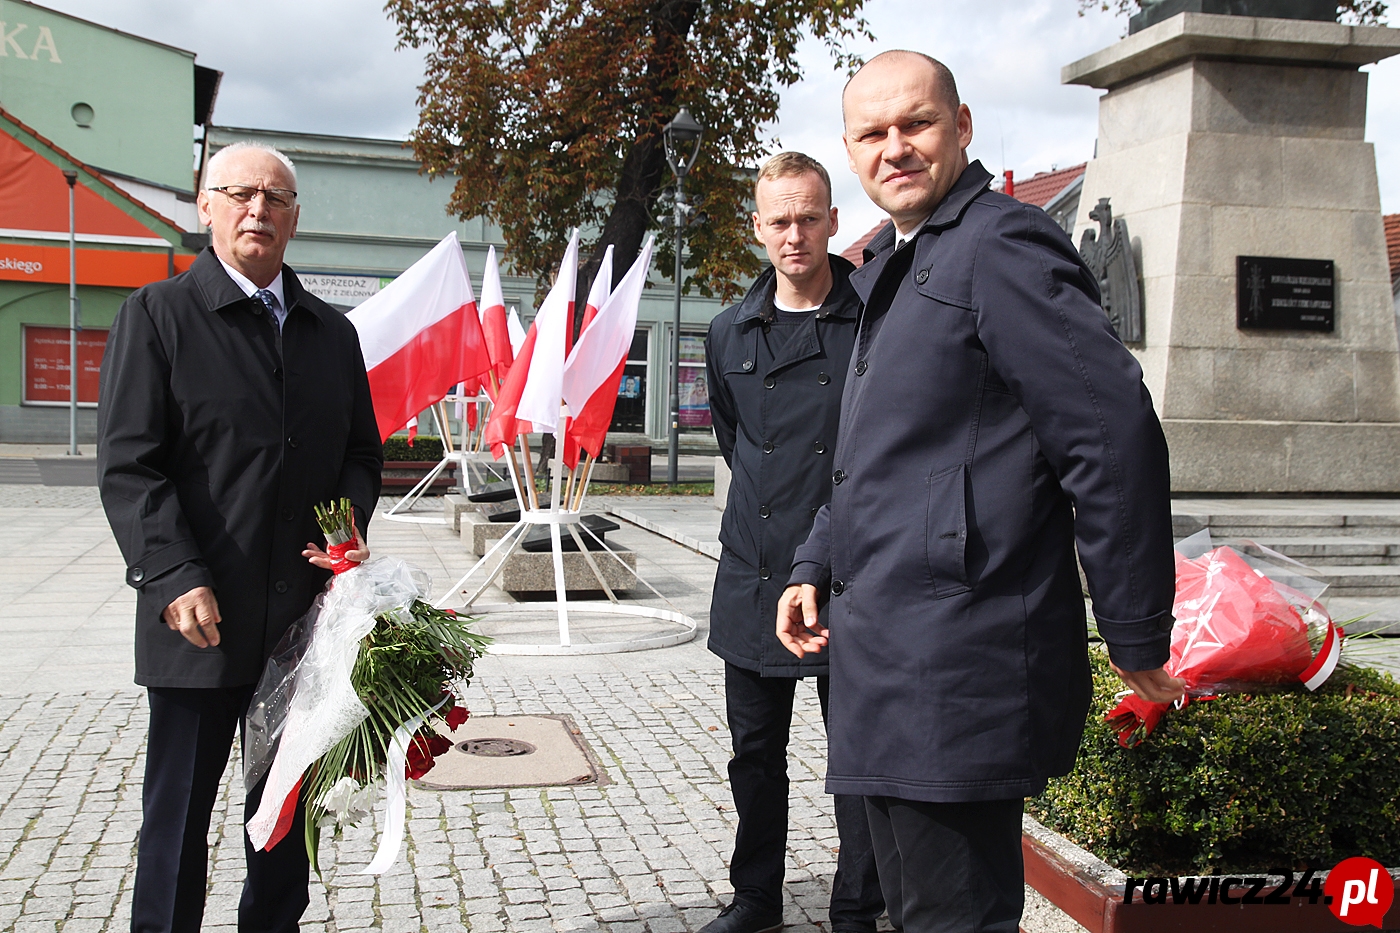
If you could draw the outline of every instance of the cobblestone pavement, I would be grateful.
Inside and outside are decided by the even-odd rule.
[[[323,846],[325,884],[315,883],[303,930],[314,931],[374,929],[394,933],[447,930],[532,931],[592,930],[679,933],[701,927],[728,898],[726,861],[733,840],[734,818],[724,770],[729,757],[720,672],[709,671],[483,676],[468,689],[474,714],[568,713],[604,766],[609,784],[474,792],[411,788],[406,854],[392,873],[376,881],[354,873],[373,855],[374,832],[362,826]],[[0,697],[0,927],[20,933],[80,933],[125,929],[129,918],[146,706],[136,689]],[[792,780],[786,919],[794,933],[823,930],[837,836],[820,775],[826,749],[814,689],[799,690],[790,765]],[[244,863],[236,772],[230,766],[211,827],[212,868],[205,930],[232,931]]]

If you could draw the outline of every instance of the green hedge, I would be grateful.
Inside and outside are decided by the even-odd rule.
[[[1094,701],[1074,773],[1054,781],[1026,809],[1042,823],[1133,875],[1187,875],[1266,871],[1272,868],[1300,868],[1309,860],[1326,869],[1347,856],[1365,855],[1390,866],[1400,865],[1400,687],[1390,676],[1371,670],[1338,670],[1316,694],[1299,687],[1276,693],[1227,696],[1169,712],[1150,737],[1135,749],[1122,749],[1102,715],[1116,704],[1115,693],[1123,689],[1102,652],[1094,651]]]
[[[409,447],[407,435],[392,435],[384,442],[384,456],[386,461],[439,461],[443,454],[443,444],[438,436],[420,434],[415,438],[414,446]]]

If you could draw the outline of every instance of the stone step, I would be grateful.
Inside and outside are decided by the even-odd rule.
[[[1331,536],[1303,537],[1272,537],[1263,536],[1253,539],[1256,543],[1306,564],[1317,567],[1348,566],[1400,566],[1400,537],[1386,538]]]
[[[1208,527],[1215,538],[1283,539],[1321,537],[1357,537],[1373,539],[1400,539],[1400,499],[1177,499],[1172,502],[1174,531],[1178,539]]]
[[[1317,579],[1329,585],[1325,597],[1358,597],[1362,596],[1383,597],[1400,597],[1400,566],[1322,566],[1312,565],[1317,572]]]

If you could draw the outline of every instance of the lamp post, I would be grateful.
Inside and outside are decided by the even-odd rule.
[[[664,130],[665,153],[668,163],[676,178],[674,206],[675,240],[675,295],[671,355],[671,374],[669,405],[670,415],[670,427],[668,451],[668,485],[675,486],[678,480],[679,408],[679,368],[681,313],[681,293],[683,269],[682,255],[684,232],[691,210],[684,195],[684,180],[692,169],[698,157],[705,128],[691,116],[687,108],[682,107]],[[684,152],[688,145],[689,153]]]
[[[79,333],[78,302],[76,286],[76,259],[75,190],[77,171],[65,170],[63,174],[68,186],[69,242],[69,283],[70,329],[70,442],[69,456],[78,456],[78,381],[79,377],[78,348]]]

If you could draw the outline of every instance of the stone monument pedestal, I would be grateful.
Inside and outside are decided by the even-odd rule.
[[[1141,363],[1170,444],[1173,489],[1201,493],[1400,493],[1400,365],[1373,147],[1364,141],[1367,77],[1358,67],[1400,53],[1400,30],[1287,19],[1182,12],[1062,69],[1062,82],[1104,88],[1096,153],[1084,176],[1077,230],[1091,225],[1086,213],[1102,198],[1111,198],[1113,216],[1126,219],[1143,279],[1143,341],[1129,345]],[[1333,261],[1332,332],[1237,327],[1241,256]]]

